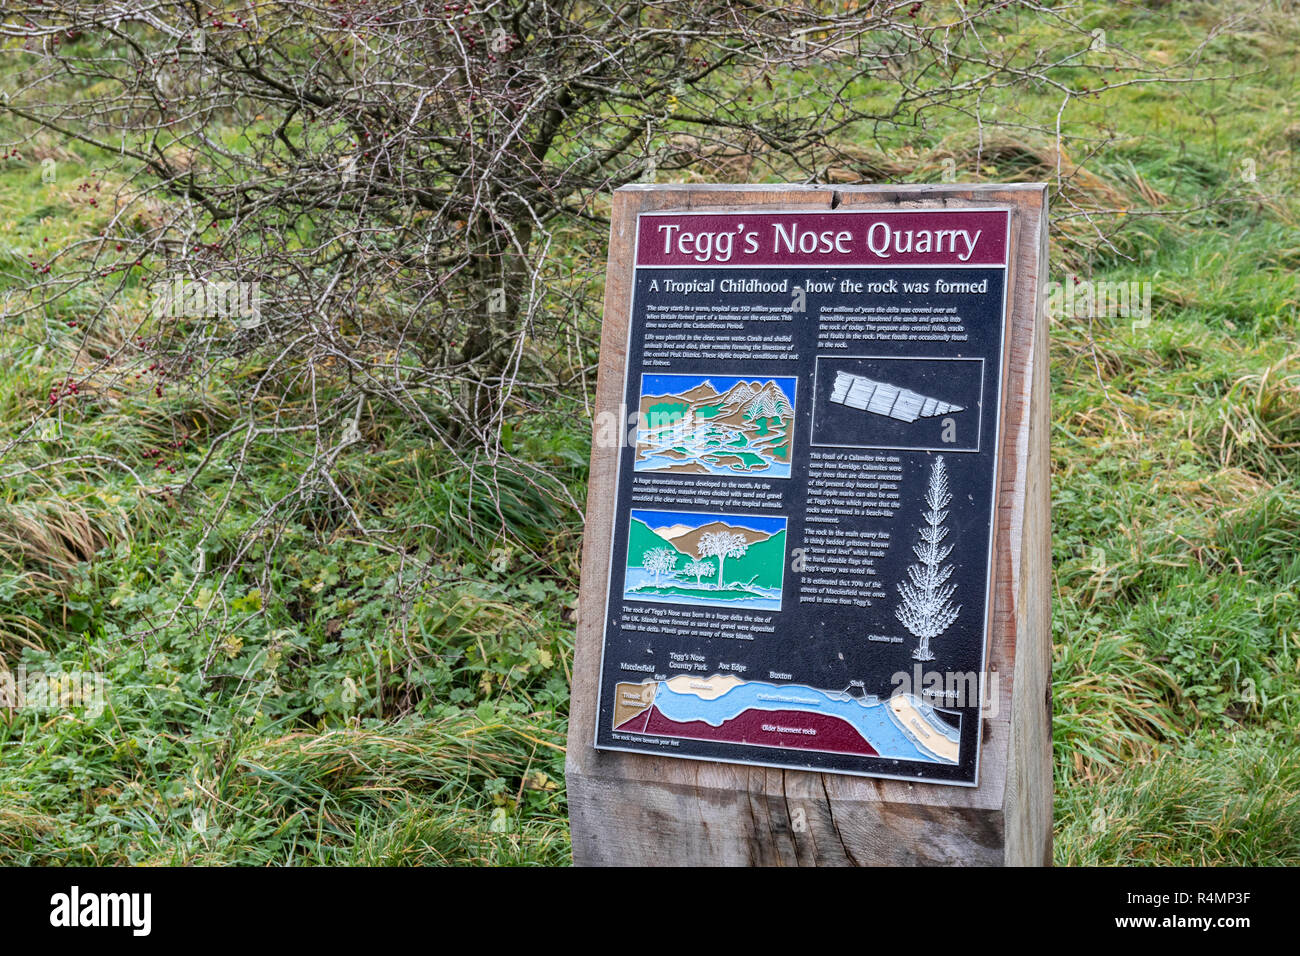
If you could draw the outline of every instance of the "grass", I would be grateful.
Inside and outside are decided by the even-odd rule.
[[[1292,755],[1267,738],[1242,732],[1229,745],[1216,738],[1201,748],[1193,744],[1168,750],[1151,759],[1108,775],[1105,779],[1073,786],[1059,795],[1058,811],[1070,821],[1057,836],[1056,855],[1059,864],[1196,866],[1293,863],[1300,858],[1300,832],[1295,823],[1300,810],[1300,771]]]
[[[0,330],[0,442],[25,439],[0,465],[0,655],[30,672],[97,671],[108,680],[107,706],[0,712],[0,863],[203,863],[550,864],[568,861],[563,763],[581,519],[519,475],[468,471],[395,419],[365,418],[363,441],[339,466],[350,498],[406,532],[404,557],[357,538],[324,497],[295,522],[266,531],[225,581],[191,589],[195,564],[226,561],[267,502],[293,490],[292,465],[302,451],[291,434],[258,441],[219,528],[202,536],[196,517],[217,507],[233,463],[222,456],[181,504],[156,491],[168,475],[190,473],[231,418],[247,368],[188,390],[162,388],[144,360],[94,376],[89,371],[136,333],[131,317],[87,331],[70,311]],[[1300,864],[1300,333],[1294,117],[1300,29],[1278,16],[1255,18],[1207,48],[1208,70],[1236,78],[1182,87],[1130,87],[1068,113],[1067,134],[1095,137],[1096,153],[1066,191],[1113,207],[1114,241],[1099,243],[1079,218],[1060,218],[1053,232],[1052,277],[1152,283],[1153,321],[1057,318],[1051,323],[1056,859],[1059,864]],[[47,141],[18,159],[0,160],[0,297],[11,294],[30,254],[101,228],[105,213],[83,201],[95,158]],[[1050,144],[1008,136],[976,151],[969,126],[955,122],[862,148],[848,176],[938,181],[949,158],[961,181],[1050,178],[1056,165]],[[513,421],[509,440],[517,453],[582,496],[591,427],[577,395]],[[1097,4],[1111,42],[1185,53],[1204,36],[1210,5]],[[1039,124],[1054,116],[1055,98],[1030,91],[1001,106]],[[582,234],[560,251],[578,272],[600,266],[604,246]],[[42,155],[58,157],[58,181],[41,182]],[[70,397],[61,391],[70,377],[97,383]],[[56,392],[59,410],[28,429]]]

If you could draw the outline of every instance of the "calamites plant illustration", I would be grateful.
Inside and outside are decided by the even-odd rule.
[[[911,656],[918,661],[929,661],[936,658],[929,641],[945,632],[957,618],[962,605],[953,606],[951,598],[957,586],[947,582],[954,570],[953,565],[942,565],[953,549],[953,545],[942,545],[950,530],[944,525],[949,513],[946,509],[952,498],[949,491],[946,464],[941,456],[936,458],[931,468],[923,515],[926,523],[918,529],[919,542],[912,546],[919,563],[908,566],[909,582],[900,582],[897,587],[903,599],[895,610],[896,617],[912,634],[921,640]]]

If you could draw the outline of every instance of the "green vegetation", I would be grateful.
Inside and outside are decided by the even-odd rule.
[[[700,459],[710,464],[719,465],[727,464],[734,470],[742,470],[746,471],[766,465],[766,460],[760,456],[746,451],[736,451],[723,454],[710,454]],[[742,444],[749,444],[744,441],[742,436]],[[736,445],[733,441],[730,445]]]
[[[635,589],[636,594],[680,595],[678,596],[699,596],[701,592],[700,588],[682,585],[660,585],[646,584]],[[709,600],[738,601],[755,598],[755,592],[739,587],[728,586],[722,588],[710,587],[707,592]]]
[[[189,588],[196,563],[219,564],[269,500],[293,490],[292,463],[308,452],[303,438],[285,435],[249,446],[248,475],[217,531],[201,538],[195,519],[229,489],[217,472],[180,497],[156,490],[193,469],[229,420],[234,394],[256,369],[235,369],[195,390],[172,387],[143,363],[105,371],[96,384],[68,394],[61,383],[82,380],[131,325],[85,329],[72,314],[0,329],[0,442],[9,443],[58,394],[57,413],[0,463],[0,652],[12,674],[102,673],[107,683],[106,706],[0,710],[0,864],[562,863],[568,859],[563,752],[581,526],[579,516],[516,476],[468,471],[394,418],[362,419],[366,451],[344,465],[343,480],[356,499],[412,528],[405,554],[347,533],[336,510],[323,498],[299,521],[261,537],[230,577]],[[47,143],[60,157],[57,181],[42,184],[38,152],[0,165],[0,212],[10,272],[48,238],[94,234],[106,215],[81,199],[92,168],[85,158]],[[535,461],[576,486],[584,482],[590,441],[571,408],[561,405],[513,425],[512,440]]]
[[[356,535],[333,497],[318,494],[302,518],[264,530],[230,575],[195,584],[194,567],[222,565],[270,501],[296,492],[294,465],[307,454],[311,436],[287,431],[248,443],[241,481],[228,484],[239,445],[223,444],[194,486],[175,496],[158,490],[195,470],[259,369],[234,363],[196,388],[176,388],[147,365],[102,366],[134,333],[139,315],[86,330],[73,307],[0,328],[0,447],[17,442],[0,462],[0,655],[28,673],[100,672],[108,683],[106,706],[0,711],[0,864],[562,863],[569,859],[563,764],[582,517],[520,476],[470,468],[393,416],[367,411],[339,470],[351,502],[408,530],[400,542]],[[1300,864],[1300,290],[1295,116],[1300,27],[1288,13],[1265,13],[1208,40],[1205,71],[1225,79],[1177,86],[1132,85],[1073,105],[1062,122],[1088,172],[1066,160],[1052,247],[1052,277],[1152,283],[1152,319],[1059,316],[1051,322],[1054,683],[1057,863]],[[11,294],[45,245],[96,236],[110,217],[96,156],[83,145],[42,139],[0,162],[0,296]],[[950,159],[958,181],[1054,180],[1058,160],[1051,143],[999,130],[980,152],[972,124],[958,120],[873,143],[864,131],[859,164],[820,171],[836,181],[941,181]],[[538,406],[514,406],[506,439],[513,450],[583,500],[591,435],[580,384]],[[1225,4],[1100,4],[1094,15],[1111,44],[1188,55]],[[1048,89],[987,93],[1003,115],[1053,123],[1060,97]],[[603,235],[574,228],[552,252],[575,270],[600,268]],[[779,576],[783,562],[761,560],[766,541],[725,565],[731,584],[766,566]],[[1068,204],[1083,197],[1110,208],[1107,243]],[[201,536],[197,519],[233,495],[217,531]],[[694,180],[744,178],[703,163]],[[1105,76],[1100,64],[1068,77],[1079,86]],[[42,183],[41,159],[57,159],[57,180]],[[878,96],[865,82],[844,95]]]
[[[654,549],[670,545],[643,522],[633,518],[629,523],[629,539],[628,552],[629,556],[643,555]],[[675,548],[688,561],[694,555],[688,555]]]
[[[786,559],[786,535],[783,530],[764,540],[750,545],[744,557],[739,559],[727,559],[727,576],[733,583],[742,582],[765,588],[777,588],[782,586]]]
[[[689,407],[686,403],[674,402],[660,402],[650,406],[647,412],[647,420],[651,429],[667,426],[682,419]]]

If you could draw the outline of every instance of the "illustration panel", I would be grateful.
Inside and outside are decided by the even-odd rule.
[[[639,407],[640,413],[634,467],[637,472],[790,478],[795,416],[796,377],[744,377],[661,374],[642,376]]]
[[[785,517],[743,516],[713,513],[631,510],[623,600],[777,611],[781,609],[786,547],[786,521]]]
[[[953,765],[959,762],[961,713],[937,708],[913,694],[896,694],[885,699],[841,690],[825,690],[801,684],[780,684],[716,674],[706,677],[679,675],[666,680],[617,683],[612,727],[620,732],[742,745]]]
[[[817,359],[812,438],[813,445],[897,450],[978,452],[980,448],[984,361],[979,358],[921,358],[839,357]]]

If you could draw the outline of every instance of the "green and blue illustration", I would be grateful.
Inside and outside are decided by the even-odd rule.
[[[796,389],[796,377],[763,378],[663,374],[642,376],[635,470],[685,474],[742,475],[755,474],[770,478],[790,478]]]
[[[631,510],[623,598],[627,600],[780,611],[786,547],[786,519],[782,517],[729,515],[712,513]]]

